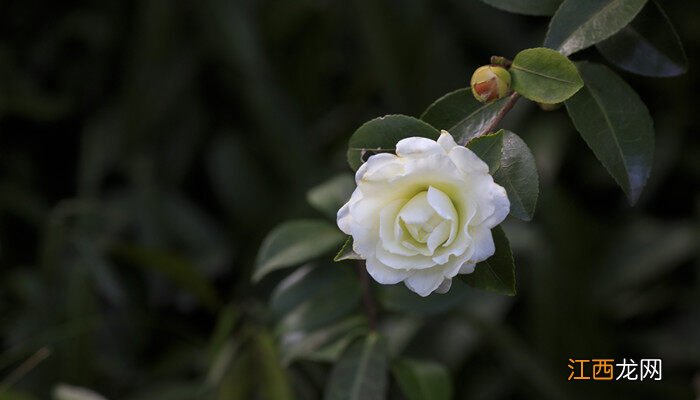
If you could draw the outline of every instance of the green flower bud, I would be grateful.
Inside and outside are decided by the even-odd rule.
[[[471,78],[471,87],[474,97],[481,102],[488,102],[505,97],[509,93],[511,81],[510,73],[502,67],[490,65],[486,65],[479,68],[475,71]]]

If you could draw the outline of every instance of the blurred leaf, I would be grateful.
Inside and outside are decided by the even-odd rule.
[[[365,316],[353,316],[346,319],[330,325],[321,328],[307,334],[302,332],[291,332],[282,335],[281,345],[282,357],[283,362],[287,364],[296,359],[303,359],[335,362],[348,345],[360,336],[367,334],[368,330],[367,322]]]
[[[80,387],[63,384],[59,384],[54,388],[53,393],[53,400],[106,400],[106,398],[95,392],[89,389],[84,388]]]
[[[201,384],[197,383],[192,383],[185,381],[165,381],[167,382],[152,383],[147,387],[134,395],[127,397],[127,400],[189,400],[205,398],[207,394],[203,389]],[[226,400],[237,400],[228,397]]]
[[[474,97],[470,88],[462,88],[447,94],[437,100],[428,107],[421,116],[422,120],[440,130],[446,130],[454,137],[457,143],[464,145],[475,135],[483,132],[483,130],[490,126],[508,99],[504,98],[486,104],[478,102]]]
[[[386,346],[383,339],[374,331],[363,339],[357,341],[346,350],[340,360],[334,367],[325,391],[324,400],[384,400],[387,387],[387,357]]]
[[[596,45],[601,54],[609,61],[622,69],[645,76],[670,77],[683,74],[688,69],[688,61],[679,37],[668,17],[656,0],[647,2],[647,4],[631,23],[614,35]]]
[[[508,239],[500,226],[491,230],[493,237],[496,250],[494,255],[482,262],[477,264],[473,273],[459,276],[468,284],[473,287],[485,290],[493,291],[502,294],[512,296],[516,294],[515,277],[515,267]]]
[[[648,0],[565,0],[552,19],[545,39],[544,46],[560,51],[563,55],[569,55],[606,39],[630,23]]]
[[[177,244],[182,244],[188,256],[194,260],[204,274],[208,276],[214,276],[220,274],[231,258],[230,242],[219,227],[216,221],[193,202],[185,197],[177,193],[163,196],[158,208],[162,215],[161,225]]]
[[[510,202],[510,214],[520,219],[527,221],[531,220],[536,208],[539,191],[539,178],[533,155],[530,150],[520,137],[509,131],[503,131],[503,145],[500,166],[493,174],[494,180],[505,188]]]
[[[211,310],[217,309],[220,305],[220,300],[215,288],[204,278],[196,266],[187,259],[167,251],[126,244],[114,245],[112,250],[116,256],[131,263],[136,266],[161,273],[185,290],[197,297],[202,304]]]
[[[343,245],[334,258],[336,262],[347,260],[358,260],[362,259],[360,255],[355,252],[353,248],[353,239],[350,235]]]
[[[405,115],[388,115],[383,117],[373,119],[364,124],[354,132],[349,141],[347,155],[348,163],[353,170],[357,170],[364,161],[370,156],[376,153],[389,152],[394,152],[397,144],[401,139],[412,137],[424,137],[436,140],[439,136],[439,131],[422,121]]]
[[[563,0],[481,0],[485,3],[499,9],[514,13],[539,16],[548,16],[553,15]]]
[[[571,97],[584,85],[574,64],[565,56],[553,50],[545,48],[533,48],[521,51],[516,55],[510,68],[513,90],[528,99],[542,103],[551,104],[559,103]]]
[[[264,240],[259,250],[253,275],[253,281],[258,282],[266,275],[272,271],[300,264],[320,256],[333,250],[345,240],[346,236],[337,229],[334,225],[323,220],[295,220],[285,222],[273,229]]]
[[[636,202],[650,174],[654,148],[654,135],[653,122],[645,105],[631,87],[619,76],[604,66],[591,63],[577,63],[587,86],[565,103],[569,114],[576,128],[597,157],[625,192],[631,205]]]
[[[334,220],[336,219],[338,210],[349,200],[352,193],[355,188],[355,182],[353,176],[348,174],[341,174],[327,181],[322,184],[311,189],[307,194],[307,199],[310,204],[323,213]]]
[[[472,151],[489,166],[489,173],[492,174],[499,169],[502,155],[504,130],[500,130],[497,132],[485,135],[472,139],[467,143],[467,147]]]
[[[610,290],[604,293],[607,296],[626,288],[643,285],[660,280],[663,274],[667,273],[698,254],[697,237],[697,228],[689,223],[668,223],[642,220],[630,224],[617,235],[619,239],[616,246],[611,249],[611,253],[606,262],[608,274],[608,279],[599,287]]]
[[[294,398],[292,389],[289,378],[286,373],[281,364],[279,355],[272,336],[266,331],[260,331],[253,337],[256,344],[256,361],[259,367],[257,371],[259,382],[259,386],[262,398],[280,400],[293,400]]]
[[[275,290],[272,296],[271,307],[275,315],[281,319],[278,326],[279,332],[310,332],[335,321],[347,315],[355,309],[359,303],[361,293],[359,283],[353,269],[343,266],[324,264],[318,267],[303,267],[282,281]]]
[[[403,285],[382,285],[378,287],[377,298],[383,308],[389,311],[414,315],[430,315],[444,312],[454,307],[462,302],[468,294],[468,288],[461,282],[455,279],[452,283],[452,286],[448,292],[443,294],[422,297],[411,291]]]
[[[410,400],[451,400],[453,397],[453,386],[449,372],[441,365],[435,362],[414,360],[405,358],[397,360],[393,363],[392,370],[393,374],[407,399]]]
[[[4,389],[0,389],[0,400],[35,400],[37,398],[28,393],[10,390]]]

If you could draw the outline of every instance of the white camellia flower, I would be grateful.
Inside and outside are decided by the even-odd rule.
[[[495,251],[491,230],[503,221],[509,212],[510,204],[504,188],[494,182],[487,165],[470,150],[456,144],[449,132],[443,131],[437,141],[420,137],[405,138],[396,144],[396,154],[379,154],[372,156],[356,172],[356,188],[349,201],[338,211],[337,222],[342,231],[354,238],[353,250],[366,260],[367,271],[380,284],[394,284],[404,281],[407,287],[421,296],[426,296],[433,292],[444,293],[448,291],[454,276],[473,272],[476,264],[492,256]]]

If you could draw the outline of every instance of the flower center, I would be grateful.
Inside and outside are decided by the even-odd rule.
[[[449,197],[440,190],[431,187],[426,191],[420,192],[403,205],[399,211],[395,221],[399,235],[399,240],[404,247],[428,255],[433,254],[436,248],[441,245],[448,245],[453,239],[456,232],[458,217],[455,209]]]

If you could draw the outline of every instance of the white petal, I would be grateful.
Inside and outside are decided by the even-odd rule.
[[[410,275],[409,271],[390,268],[384,265],[374,257],[366,258],[366,267],[368,272],[374,280],[381,284],[396,284],[406,279]]]
[[[461,146],[456,146],[449,152],[449,156],[452,161],[463,173],[468,174],[476,172],[477,173],[488,173],[489,169],[487,164],[468,148]]]
[[[459,270],[459,274],[469,274],[474,272],[476,264],[472,263],[464,262],[466,263],[462,264]]]
[[[457,212],[451,199],[443,192],[431,186],[428,189],[426,197],[427,201],[434,211],[438,213],[443,218],[449,220],[456,221],[458,218]]]
[[[404,205],[399,214],[399,217],[407,224],[422,224],[428,222],[435,213],[435,212],[428,202],[427,196],[427,192],[421,192],[416,195]]]
[[[423,157],[430,154],[437,154],[444,153],[443,148],[434,140],[421,137],[410,137],[399,141],[396,146],[396,154],[400,157]]]
[[[472,229],[472,233],[474,252],[469,260],[474,263],[483,261],[492,256],[495,252],[495,246],[491,231],[484,226],[480,226]]]
[[[450,236],[450,232],[453,226],[458,224],[455,222],[447,221],[443,221],[432,231],[428,238],[427,243],[428,248],[430,252],[429,254],[432,255],[437,247],[446,242],[446,241]]]
[[[337,224],[341,231],[342,231],[346,234],[351,235],[351,227],[352,217],[349,212],[350,207],[349,206],[350,203],[348,202],[340,208],[337,214]]]
[[[369,182],[372,181],[384,181],[403,174],[403,163],[396,155],[388,153],[381,153],[372,156],[364,163],[360,167],[357,172],[355,178],[357,186],[360,186],[363,181]]]
[[[449,152],[453,148],[458,146],[455,141],[451,134],[445,130],[442,130],[441,133],[440,137],[438,138],[437,143],[447,152]]]
[[[452,282],[452,279],[445,278],[438,288],[434,291],[437,293],[443,294],[448,292],[450,290]]]
[[[379,232],[380,238],[380,242],[385,249],[390,252],[393,253],[406,256],[410,256],[418,254],[418,252],[407,248],[402,245],[400,239],[401,228],[397,221],[397,214],[405,202],[405,199],[397,199],[385,206],[380,213],[380,228]]]
[[[426,271],[416,271],[404,281],[405,285],[412,291],[423,297],[427,296],[437,289],[441,285],[444,280],[443,274],[428,270]]]
[[[434,261],[429,257],[421,255],[404,256],[387,251],[381,243],[377,243],[375,251],[376,257],[381,263],[392,269],[404,269],[408,270],[429,268],[435,265]]]
[[[507,216],[510,210],[510,202],[507,196],[506,190],[501,186],[495,183],[493,183],[491,187],[491,197],[490,202],[493,207],[493,211],[482,223],[482,225],[490,229],[500,224]]]

